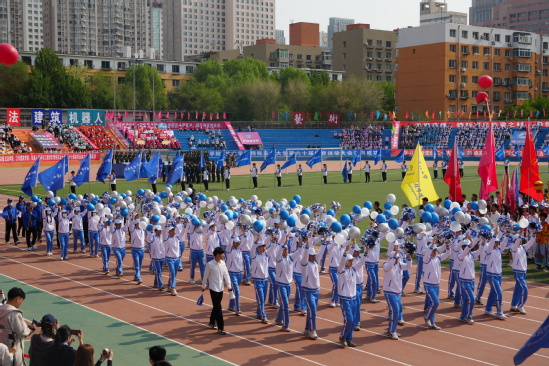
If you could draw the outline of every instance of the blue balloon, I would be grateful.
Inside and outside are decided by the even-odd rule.
[[[461,208],[457,207],[454,207],[451,211],[452,214],[456,214],[454,213],[461,211]]]
[[[312,215],[312,213],[309,208],[304,208],[301,212],[301,214],[305,214],[309,216],[310,218]]]
[[[471,209],[475,211],[479,210],[479,207],[478,202],[471,202]]]
[[[143,196],[145,194],[145,190],[143,189],[138,189],[138,195]]]
[[[259,233],[260,232],[263,230],[265,225],[264,222],[260,220],[256,220],[253,224],[253,227],[255,231]]]
[[[165,191],[161,191],[163,192],[160,192],[160,196],[163,200],[164,199],[168,197],[168,195]]]
[[[199,200],[202,201],[206,201],[207,197],[205,194],[200,194],[199,196]]]
[[[96,205],[98,203],[96,199],[93,200],[89,202],[93,205]]]
[[[430,212],[426,211],[425,210],[422,214],[421,218],[423,221],[423,222],[427,223],[431,222],[432,218],[432,214]]]
[[[233,219],[237,219],[240,215],[237,211],[234,211],[233,214]]]
[[[431,213],[434,212],[434,206],[431,204],[427,204],[426,206],[425,204],[424,210]]]
[[[225,212],[226,211],[228,210],[228,206],[224,204],[221,206],[221,211]],[[186,200],[185,202],[187,202]]]
[[[293,200],[297,202],[299,204],[301,201],[301,197],[298,195],[294,195]]]
[[[110,226],[112,224],[112,220],[107,220],[107,226]]]
[[[152,232],[153,230],[153,226],[152,224],[148,224],[146,228],[147,231]]]
[[[172,187],[172,185],[170,184],[166,184],[166,187],[171,189]]]
[[[115,204],[118,202],[116,198],[112,197],[111,199],[110,197],[109,203],[114,205]]]
[[[150,222],[156,223],[155,224],[159,222],[160,218],[159,215],[154,215],[150,218]]]
[[[518,223],[516,224],[514,224],[513,229],[513,231],[520,231],[522,229]]]
[[[275,213],[276,211],[276,209],[272,207],[269,209],[269,212],[271,215]]]
[[[338,222],[336,221],[332,223],[330,227],[331,230],[337,233],[340,233],[342,230],[342,225]]]
[[[297,219],[295,216],[289,216],[286,220],[286,221],[288,225],[288,226],[293,227],[296,225]]]
[[[365,201],[363,205],[365,207],[369,209],[370,210],[371,210],[373,206],[371,202],[369,201]]]
[[[192,201],[193,200],[189,197],[185,197],[184,202],[185,203],[191,203]]]
[[[491,232],[491,227],[487,224],[485,224],[481,226],[481,230],[490,230]]]
[[[352,209],[353,213],[357,214],[361,214],[361,207],[357,205],[354,205]]]
[[[70,193],[68,196],[68,198],[73,200],[77,198],[77,197],[74,193]],[[33,202],[34,201],[35,201],[34,197],[35,197],[37,196],[33,196]]]
[[[126,208],[124,208],[120,211],[122,216],[125,217],[129,215],[129,210]]]
[[[192,219],[191,222],[194,226],[199,226],[201,222],[200,221],[199,219],[195,217],[195,218]]]
[[[388,225],[390,229],[395,230],[399,227],[399,223],[397,219],[396,219],[393,218],[388,221]]]
[[[295,200],[291,200],[289,203],[289,204],[291,208],[295,208],[297,206],[297,202]]]
[[[393,205],[389,202],[385,202],[384,205],[384,207],[386,210],[390,210]]]
[[[122,193],[118,195],[125,199],[127,196],[125,193]]]
[[[87,210],[91,211],[95,210],[95,206],[93,204],[89,203],[87,206]],[[51,203],[52,200],[49,200],[48,203],[51,207],[55,204],[55,200],[53,203],[53,205]]]
[[[328,209],[326,213],[329,217],[330,216],[334,217],[335,215],[335,214],[334,210],[330,209],[329,210]]]
[[[340,216],[340,221],[343,226],[347,226],[351,224],[351,219],[349,215],[345,214],[344,214]]]
[[[390,211],[391,210],[385,210],[383,213],[383,214],[387,219],[391,218],[392,214]]]
[[[450,200],[445,200],[443,204],[444,207],[449,210],[452,203],[452,201]]]
[[[167,220],[171,219],[172,217],[172,215],[171,214],[167,214],[165,215]]]
[[[438,214],[433,212],[431,214],[431,221],[429,221],[433,224],[435,224],[439,222],[440,218]]]
[[[48,206],[55,206],[56,202],[55,204],[55,200],[51,199],[50,198],[47,202]]]
[[[36,195],[32,195],[31,198],[31,199],[33,202],[37,202],[38,198]]]
[[[161,197],[157,196],[156,195],[153,199],[155,202],[159,203],[163,202],[162,201]]]
[[[288,211],[284,210],[283,210],[281,211],[280,211],[279,215],[281,219],[286,220],[288,219],[290,215]]]
[[[385,216],[383,215],[377,215],[376,217],[376,221],[378,224],[385,223],[386,223],[387,220]]]

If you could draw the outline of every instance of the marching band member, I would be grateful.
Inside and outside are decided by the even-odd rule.
[[[357,287],[357,273],[356,268],[353,264],[354,258],[351,254],[344,254],[340,260],[340,263],[338,269],[338,290],[337,288],[344,322],[343,327],[339,339],[339,341],[343,348],[357,346],[352,341],[354,325],[356,324],[355,318],[356,310],[356,299],[357,295],[356,291]],[[360,267],[364,266],[360,263]]]
[[[240,307],[240,291],[239,286],[242,281],[243,261],[243,257],[241,249],[239,248],[240,244],[240,239],[236,236],[232,238],[232,245],[227,246],[227,251],[225,252],[226,264],[229,274],[234,295],[234,299],[230,299],[228,310],[234,312],[238,316],[242,314]]]
[[[441,262],[450,256],[449,244],[444,245],[437,247],[438,238],[435,238],[432,244],[427,249],[422,257],[423,265],[423,275],[424,288],[426,293],[425,304],[426,314],[424,318],[427,325],[430,329],[439,330],[442,329],[435,324],[435,318],[436,312],[440,303],[439,297],[441,274]],[[442,251],[442,254],[438,253]]]
[[[315,341],[318,337],[316,331],[316,318],[319,296],[320,283],[319,272],[319,266],[316,260],[316,253],[313,247],[309,247],[308,242],[306,246],[301,248],[301,254],[302,276],[303,278],[302,287],[305,297],[307,308],[306,324],[304,334]]]
[[[114,222],[114,228],[112,228],[112,244],[111,244],[116,261],[116,277],[123,277],[123,261],[125,257],[126,253],[126,240],[125,231],[122,227],[122,220],[117,218]]]
[[[179,257],[180,253],[179,252],[180,248],[179,246],[180,240],[175,234],[176,230],[174,226],[167,227],[167,236],[164,240],[165,258],[169,273],[168,288],[168,292],[173,296],[177,296],[176,285],[176,278],[179,266],[178,260],[180,263]]]

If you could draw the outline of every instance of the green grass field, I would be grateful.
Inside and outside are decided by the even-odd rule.
[[[340,214],[351,212],[353,205],[363,206],[364,201],[379,201],[384,204],[387,194],[392,193],[397,196],[397,203],[400,207],[403,203],[410,204],[400,188],[401,180],[400,170],[389,170],[387,183],[381,182],[381,174],[378,169],[379,164],[371,174],[372,183],[366,184],[363,172],[355,170],[352,184],[344,184],[341,176],[338,172],[331,173],[328,177],[328,185],[322,185],[320,173],[305,173],[303,177],[303,186],[298,186],[297,174],[284,174],[282,180],[283,187],[276,189],[274,174],[260,175],[258,179],[259,186],[257,190],[251,189],[251,180],[249,176],[231,176],[231,191],[224,191],[225,183],[210,183],[208,196],[216,195],[221,199],[227,200],[231,196],[247,199],[254,194],[265,203],[267,199],[279,200],[283,198],[290,200],[296,194],[301,195],[303,205],[310,205],[314,203],[322,203],[328,205],[332,200],[340,203],[342,207]],[[480,185],[476,167],[466,167],[462,181],[462,188],[468,199],[472,193],[478,193]],[[144,178],[138,181],[127,182],[119,180],[117,184],[118,193],[129,191],[136,192],[138,188],[151,188]],[[77,194],[92,192],[101,194],[110,189],[109,185],[98,182],[94,182],[77,188]],[[441,173],[439,169],[439,179],[434,180],[434,186],[439,196],[444,199],[448,193],[448,186],[440,177]],[[5,185],[0,187],[0,194],[4,194],[16,196],[21,194],[20,185]],[[549,274],[542,272],[528,273],[528,279],[549,284]],[[549,178],[547,168],[544,164],[540,167],[542,181],[546,182]],[[371,220],[365,220],[359,226],[363,232]],[[67,184],[65,190],[57,193],[62,196],[66,196],[70,192]],[[39,186],[36,190],[36,194],[41,195],[45,194],[43,187]],[[510,267],[505,267],[505,276],[513,276]],[[503,166],[499,166],[498,170],[500,182],[503,174]],[[165,185],[161,183],[157,185],[159,191],[164,189]],[[195,185],[195,189],[199,191],[203,189],[202,185]],[[433,197],[428,198],[434,202]]]

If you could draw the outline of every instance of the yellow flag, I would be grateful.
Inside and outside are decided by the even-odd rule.
[[[413,207],[421,205],[424,197],[428,198],[429,202],[436,201],[439,197],[434,187],[429,170],[424,157],[421,146],[418,143],[408,169],[407,173],[401,184],[401,188]]]

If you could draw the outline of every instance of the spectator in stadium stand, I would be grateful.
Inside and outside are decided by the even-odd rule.
[[[370,124],[364,127],[352,126],[347,129],[343,129],[342,134],[340,147],[343,149],[378,149],[382,147],[382,138],[383,126],[373,126]]]

